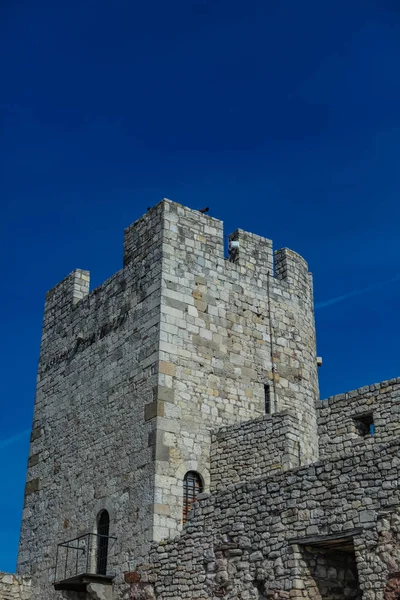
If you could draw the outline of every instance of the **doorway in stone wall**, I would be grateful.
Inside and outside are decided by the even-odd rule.
[[[308,597],[314,600],[361,600],[362,596],[360,589],[353,541],[352,537],[331,538],[327,537],[323,540],[309,543],[305,541],[299,545],[300,553],[300,563],[303,581]]]
[[[97,526],[97,548],[96,573],[102,575],[107,575],[108,550],[109,536],[109,531],[110,521],[109,514],[106,510],[102,510],[98,515]]]

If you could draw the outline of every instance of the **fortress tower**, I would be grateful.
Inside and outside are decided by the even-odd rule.
[[[287,248],[273,252],[271,240],[240,230],[231,235],[229,258],[224,258],[223,222],[164,199],[124,231],[124,268],[94,291],[89,291],[89,272],[76,270],[47,293],[17,572],[32,576],[36,582],[32,592],[35,600],[59,597],[53,589],[58,544],[98,530],[100,515],[108,514],[105,530],[116,541],[108,559],[119,583],[122,574],[146,559],[151,541],[175,537],[183,525],[183,482],[188,471],[198,474],[200,487],[208,492],[214,485],[210,478],[210,452],[212,431],[269,415],[286,414],[291,424],[271,433],[286,440],[271,469],[308,465],[319,457],[315,406],[318,390],[312,284],[305,259]]]

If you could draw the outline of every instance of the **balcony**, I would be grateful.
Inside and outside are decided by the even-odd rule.
[[[114,549],[116,538],[111,536],[91,533],[88,533],[57,545],[57,551],[54,586],[55,590],[65,590],[81,592],[86,592],[89,584],[98,584],[110,586],[116,574],[109,571],[108,565]]]

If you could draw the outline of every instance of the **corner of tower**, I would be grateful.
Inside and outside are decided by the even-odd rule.
[[[46,293],[44,316],[45,325],[49,325],[61,319],[81,300],[89,294],[90,280],[90,271],[80,269],[76,269]]]
[[[125,267],[131,264],[140,265],[145,269],[149,261],[157,260],[159,256],[155,254],[157,247],[161,254],[161,246],[163,223],[163,218],[166,200],[162,199],[160,202],[151,208],[142,216],[124,230],[123,266]]]
[[[285,281],[294,292],[303,299],[308,299],[312,304],[313,298],[312,276],[309,271],[307,263],[303,257],[294,251],[288,248],[282,248],[274,251],[275,265],[275,275],[278,280]]]

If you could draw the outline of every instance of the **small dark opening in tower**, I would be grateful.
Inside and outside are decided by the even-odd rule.
[[[109,522],[110,524],[109,514],[106,510],[102,510],[98,516],[97,527],[97,574],[103,575],[107,575],[107,568],[109,533]]]
[[[352,417],[356,428],[356,431],[360,436],[365,437],[369,435],[373,435],[375,433],[375,429],[373,417],[373,412],[365,414]]]
[[[271,394],[270,385],[268,384],[264,384],[264,402],[265,414],[271,414]]]
[[[183,485],[183,523],[186,523],[187,519],[187,516],[191,509],[192,504],[196,501],[197,496],[203,491],[203,484],[200,475],[194,471],[190,471],[185,474]]]

